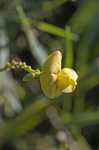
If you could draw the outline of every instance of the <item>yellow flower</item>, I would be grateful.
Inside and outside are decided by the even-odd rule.
[[[50,55],[48,57],[42,67],[42,73],[40,75],[40,80],[42,91],[43,89],[44,94],[50,98],[54,98],[62,94],[63,93],[68,93],[73,92],[75,88],[76,88],[78,75],[77,74],[74,70],[69,68],[65,68],[61,69],[61,64],[62,56],[61,52],[57,50],[57,51],[54,52]]]

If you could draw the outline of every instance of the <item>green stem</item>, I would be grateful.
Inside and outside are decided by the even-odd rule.
[[[6,71],[8,68],[7,66],[2,67],[4,68],[0,68],[0,72]]]
[[[6,64],[3,68],[0,68],[0,72],[2,72],[8,69],[12,70],[13,69],[17,69],[15,68],[20,69],[18,68],[23,69],[29,73],[34,77],[32,78],[39,78],[40,72],[41,71],[37,69],[35,70],[32,69],[31,66],[25,64],[27,63],[23,62],[17,62],[14,60],[10,61],[12,62]]]
[[[72,44],[72,38],[71,40],[70,35],[72,35],[72,33],[70,27],[68,27],[70,26],[66,27],[65,31],[65,35],[66,43],[65,41],[66,45],[66,55],[64,61],[64,66],[72,68],[73,62],[73,57]],[[67,36],[68,34],[68,38]]]
[[[64,125],[77,125],[75,126],[79,125],[81,127],[86,126],[84,125],[97,124],[99,123],[99,111],[95,111],[97,112],[84,112],[76,113],[72,115],[73,114],[63,114],[62,117],[62,121]]]
[[[72,96],[71,95],[68,95],[64,96],[64,101],[63,108],[63,112],[61,113],[70,113],[72,105]]]
[[[71,30],[69,26],[67,26],[65,30],[65,44],[66,46],[65,51],[64,66],[65,67],[73,68],[72,67],[73,63],[73,59],[72,46],[72,40],[70,36],[71,34],[72,36],[72,34]],[[69,95],[65,97],[64,102],[63,108],[63,112],[70,112],[71,111],[72,101],[72,97],[73,96]]]

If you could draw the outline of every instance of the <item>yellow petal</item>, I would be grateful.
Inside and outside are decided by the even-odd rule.
[[[57,88],[57,92],[61,91],[61,93],[68,93],[73,92],[73,91],[75,88],[77,84],[77,80],[78,76],[76,72],[72,69],[66,68],[63,69],[59,72],[57,74],[57,79],[56,84]]]
[[[41,87],[45,95],[50,98],[54,98],[56,95],[56,75],[55,74],[51,74],[46,72],[42,72],[40,76],[40,79]]]
[[[63,68],[62,70],[67,73],[70,78],[74,80],[77,80],[78,79],[78,75],[77,74],[73,69],[69,68]]]
[[[62,56],[61,52],[57,50],[57,51],[54,52],[50,55],[48,57],[44,63],[42,67],[42,70],[43,72],[56,73],[61,70],[61,64]]]

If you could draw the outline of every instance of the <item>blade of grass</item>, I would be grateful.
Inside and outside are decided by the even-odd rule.
[[[95,111],[97,112],[87,112],[77,113],[73,115],[69,114],[63,114],[62,119],[63,124],[66,125],[70,125],[68,124],[73,125],[78,125],[82,127],[86,125],[97,124],[99,123],[99,111]]]
[[[51,104],[50,100],[46,99],[47,98],[43,98],[39,100],[37,100],[33,103],[28,106],[17,118],[11,121],[5,122],[4,125],[3,124],[0,128],[1,133],[0,131],[0,137],[3,138],[1,137],[6,137],[7,134],[9,139],[10,137],[11,136],[21,136],[27,133],[27,131],[28,131],[35,128],[44,118],[43,115],[44,117],[44,112],[47,107]]]
[[[68,37],[72,40],[77,41],[78,40],[78,36],[77,35],[73,33],[65,34],[65,30],[61,28],[54,25],[39,21],[38,21],[34,19],[29,19],[30,24],[34,27],[35,27],[40,30],[46,32],[47,32],[54,35],[65,38],[65,37],[69,38]]]
[[[78,33],[79,33],[83,32],[86,28],[87,26],[91,24],[92,20],[96,15],[98,13],[99,9],[98,1],[96,0],[92,1],[94,0],[87,0],[82,3],[82,4],[77,10],[71,19],[70,22],[71,23],[73,32]]]
[[[64,63],[64,67],[67,67],[72,68],[73,62],[73,56],[72,45],[72,41],[70,37],[69,39],[69,35],[68,38],[67,36],[65,38],[65,52]],[[66,112],[70,112],[71,111],[72,103],[72,97],[73,96],[69,95],[64,97],[63,112],[62,113]],[[65,31],[65,35],[73,34],[72,33],[71,30],[69,26],[66,26]]]
[[[70,39],[68,35],[68,38],[66,35],[65,40],[66,41],[65,44],[66,42],[65,46],[66,44],[65,48],[66,46],[65,50],[65,54],[64,63],[64,67],[68,67],[72,68],[73,62],[73,55],[72,46],[72,42],[71,37]],[[72,34],[71,30],[69,26],[67,26],[65,30],[65,35],[71,34],[72,36]]]
[[[55,0],[51,1],[48,1],[44,2],[43,9],[46,10],[51,10],[60,6],[65,3],[69,1],[70,0]]]
[[[28,130],[35,128],[35,126],[36,126],[42,121],[44,114],[45,109],[52,103],[48,100],[44,98],[40,100],[38,100],[34,103],[32,104],[28,107],[26,109],[21,115],[16,118],[12,125],[14,127],[13,130],[14,128],[13,132],[16,134],[14,135],[21,135],[25,134]]]
[[[79,112],[84,111],[84,107],[85,103],[84,98],[85,100],[84,96],[85,98],[85,93],[90,89],[94,87],[99,84],[99,65],[96,63],[90,67],[88,71],[83,78],[81,78],[79,82],[76,90],[74,96],[75,96],[74,107],[74,112]]]
[[[93,49],[94,46],[97,40],[97,38],[99,31],[98,25],[99,23],[98,14],[94,17],[93,21],[88,29],[84,35],[79,45],[77,56],[77,60],[76,64],[78,69],[81,76],[83,76],[88,69],[90,64],[88,63],[89,57],[91,55],[89,55]]]
[[[62,114],[65,113],[70,113],[71,112],[72,104],[72,95],[70,94],[69,94],[65,96],[64,94],[64,100],[63,107]]]
[[[31,30],[30,23],[29,25],[28,20],[24,14],[22,7],[18,5],[16,8],[17,10],[17,12],[19,16],[22,26],[27,38],[31,51],[34,56],[37,60],[40,65],[44,62],[47,56],[47,52],[43,50],[43,48],[39,42],[36,38],[32,31]]]

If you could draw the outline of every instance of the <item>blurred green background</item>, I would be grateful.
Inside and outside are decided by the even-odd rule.
[[[75,69],[79,76],[78,83],[76,90],[71,94],[65,94],[52,100],[45,97],[40,87],[40,84],[38,80],[34,80],[29,82],[24,82],[23,77],[28,73],[23,70],[18,69],[0,72],[0,150],[57,150],[55,149],[63,150],[88,150],[90,149],[99,150],[99,78],[99,8],[99,0],[27,0],[0,0],[0,69],[9,61],[13,59],[20,61],[24,61],[34,69],[41,69],[42,64],[50,53],[58,49],[63,53],[63,61],[62,63],[63,67],[69,67]]]

